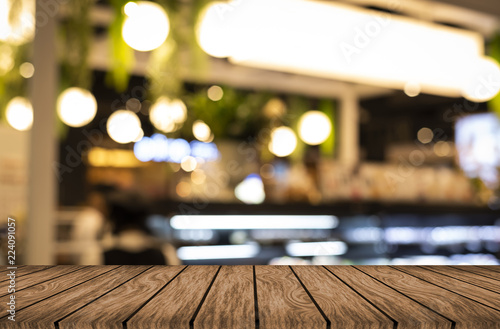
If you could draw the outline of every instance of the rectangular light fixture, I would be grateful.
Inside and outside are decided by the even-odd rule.
[[[334,229],[338,224],[338,217],[327,215],[176,215],[171,218],[170,224],[173,228],[178,230],[193,229],[230,230],[274,229]]]
[[[208,8],[199,25],[198,37],[201,47],[211,56],[228,58],[233,63],[252,67],[381,86],[407,91],[414,96],[420,92],[456,97],[463,95],[472,100],[493,96],[500,86],[500,81],[494,81],[490,85],[487,75],[484,81],[476,81],[477,75],[490,65],[484,58],[484,40],[479,33],[418,20],[411,18],[329,1],[293,0],[261,0],[243,1],[235,0],[225,4],[215,3]],[[486,86],[469,85],[471,83],[482,83],[486,81]],[[499,77],[500,69],[496,69],[494,80]]]
[[[254,244],[250,245],[228,245],[206,246],[192,246],[180,247],[176,252],[180,260],[196,260],[219,259],[235,259],[250,258],[254,257],[259,253],[260,249],[258,245]]]
[[[286,250],[289,255],[293,257],[314,256],[327,256],[342,255],[347,252],[347,246],[345,242],[339,241],[326,241],[324,242],[293,242],[286,245]]]

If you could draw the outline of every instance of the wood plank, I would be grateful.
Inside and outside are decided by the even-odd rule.
[[[67,289],[75,288],[80,284],[112,270],[116,269],[116,266],[93,266],[66,275],[62,278],[48,281],[20,291],[17,295],[16,310],[19,311],[40,301],[55,295]],[[3,316],[5,308],[4,306],[8,301],[8,296],[0,297],[0,311]]]
[[[220,271],[213,285],[194,322],[194,328],[200,328],[207,329],[211,328],[216,329],[222,328],[227,329],[249,329],[255,327],[254,283],[253,278],[253,266],[223,266]]]
[[[428,270],[452,277],[458,280],[461,280],[475,285],[495,292],[500,293],[500,285],[497,280],[492,279],[469,272],[457,270],[448,266],[422,266],[422,268],[428,269]]]
[[[392,329],[395,322],[364,299],[352,289],[330,273],[324,267],[310,266],[293,266],[292,269],[327,317],[331,323],[331,327],[335,328],[356,329],[364,326],[375,329],[380,328]]]
[[[394,288],[409,297],[450,319],[456,323],[456,329],[467,329],[500,328],[500,312],[494,309],[457,294],[449,291],[430,283],[426,282],[389,267],[379,266],[365,266],[361,267],[356,267],[365,273]]]
[[[283,266],[255,266],[256,276],[257,295],[259,315],[259,329],[276,328],[327,328],[327,322],[323,317],[318,308],[312,303],[311,299],[289,267]]]
[[[189,266],[168,285],[128,319],[124,323],[127,329],[148,329],[159,328],[166,329],[189,328],[191,319],[196,315],[197,309],[219,270],[221,266]]]
[[[39,284],[45,281],[54,279],[59,278],[64,275],[83,269],[86,266],[75,265],[70,266],[62,266],[52,267],[39,272],[31,273],[20,278],[16,280],[16,292],[30,287],[34,285]],[[0,298],[8,294],[1,294],[5,291],[0,290]]]
[[[477,267],[484,268],[491,271],[500,272],[500,265],[486,265],[484,266],[475,266]]]
[[[451,329],[453,322],[438,313],[420,304],[404,295],[398,291],[385,285],[353,267],[347,266],[324,266],[329,270],[333,276],[337,277],[360,294],[376,307],[396,321],[398,329]]]
[[[10,266],[5,265],[1,265],[3,266],[0,266],[0,274],[2,274],[2,273],[10,271],[8,268]],[[26,267],[26,265],[18,265],[20,266],[13,266],[18,268],[16,269],[19,269],[23,267]]]
[[[157,266],[149,269],[140,275],[90,304],[60,320],[58,323],[59,329],[122,329],[122,323],[135,311],[186,267],[184,266]]]
[[[500,311],[500,295],[498,294],[462,281],[457,280],[425,269],[414,266],[393,266],[392,268],[399,270],[433,284],[481,303],[489,306]]]
[[[451,266],[451,268],[453,268],[464,271],[477,274],[485,277],[500,281],[500,273],[486,269],[474,266]]]
[[[42,271],[50,268],[54,266],[24,266],[26,267],[19,268],[15,270],[16,274],[16,278],[19,278],[23,276]],[[2,278],[0,281],[1,282],[9,281],[11,279],[6,279]]]
[[[121,266],[80,285],[77,288],[69,289],[57,295],[39,302],[16,312],[16,324],[22,328],[39,329],[45,329],[50,327],[54,327],[54,323],[63,318],[70,313],[94,301],[105,294],[148,269],[151,266]],[[10,321],[3,317],[0,321],[0,326],[9,324],[10,328],[15,328]],[[19,299],[24,298],[19,295]]]

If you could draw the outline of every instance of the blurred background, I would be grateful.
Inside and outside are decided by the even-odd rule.
[[[375,0],[317,1],[299,0],[236,0],[225,2],[190,0],[126,1],[122,0],[0,0],[0,213],[1,265],[7,262],[7,217],[16,218],[16,264],[483,264],[499,264],[500,254],[500,65],[500,8],[494,0],[473,1]]]

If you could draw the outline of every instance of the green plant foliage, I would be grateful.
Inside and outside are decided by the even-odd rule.
[[[500,32],[495,35],[495,36],[489,46],[489,55],[496,60],[496,61],[500,63]],[[489,101],[489,106],[491,110],[492,110],[500,116],[500,93],[495,96],[496,97]]]
[[[333,101],[329,100],[324,100],[320,102],[318,110],[326,114],[330,120],[332,124],[332,131],[330,135],[327,140],[320,145],[320,148],[322,155],[330,157],[334,155],[335,145],[336,140],[335,119],[335,105]]]
[[[207,89],[203,88],[195,92],[186,94],[183,98],[188,108],[189,117],[182,130],[182,135],[192,137],[191,127],[194,120],[201,120],[209,125],[216,138],[225,138],[242,139],[251,136],[256,136],[262,127],[265,127],[268,120],[262,113],[262,108],[271,97],[269,93],[251,93],[243,91],[239,91],[228,87],[223,88],[224,95],[222,99],[218,101],[212,101],[207,96]]]
[[[91,8],[95,1],[92,0],[81,0],[77,1],[72,1],[68,3],[68,14],[65,20],[59,25],[60,43],[60,47],[59,51],[61,75],[60,88],[65,89],[69,87],[80,87],[86,89],[90,89],[92,85],[91,71],[88,65],[88,59],[90,51],[90,44],[93,32],[89,16]]]
[[[109,33],[111,53],[111,58],[113,58],[110,70],[106,78],[107,83],[115,88],[116,91],[121,92],[125,91],[128,86],[131,71],[134,65],[135,60],[134,55],[134,50],[126,44],[122,37],[122,27],[125,16],[123,12],[123,7],[129,0],[109,0],[114,10],[114,19],[109,28]]]
[[[28,60],[30,51],[30,45],[28,44],[17,46],[2,42],[0,42],[0,59],[5,66],[5,62],[11,62],[10,69],[6,71],[0,70],[0,119],[5,119],[5,111],[7,103],[14,97],[19,96],[27,97],[27,81],[20,75],[19,70],[20,65]]]

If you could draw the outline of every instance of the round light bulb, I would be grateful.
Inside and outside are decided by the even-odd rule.
[[[500,67],[497,61],[489,57],[484,57],[473,63],[472,62],[470,73],[464,75],[465,81],[464,83],[463,96],[467,99],[474,102],[485,102],[490,100],[496,96],[500,90]]]
[[[215,86],[211,86],[207,91],[207,95],[210,100],[214,101],[218,101],[222,99],[223,97],[223,90],[220,86],[214,85]]]
[[[81,127],[91,122],[95,117],[97,110],[97,103],[95,98],[91,92],[81,88],[73,87],[67,89],[63,92],[60,95],[57,102],[57,111],[60,118],[66,125],[73,127]]]
[[[193,129],[192,127],[193,134],[197,139],[203,142],[209,142],[211,138],[211,130],[209,126],[201,120],[198,120],[193,123]]]
[[[127,110],[118,110],[113,113],[108,119],[107,124],[107,129],[108,133],[111,138],[118,143],[124,144],[132,142],[136,140],[140,135],[142,130],[140,120],[134,112]]]
[[[27,1],[15,0],[18,13],[18,19],[12,20],[9,18],[14,0],[0,0],[0,41],[8,43],[16,46],[24,44],[32,40],[35,33],[35,1]]]
[[[291,154],[295,149],[297,145],[297,138],[295,134],[292,129],[288,127],[282,126],[283,127],[275,128],[271,133],[271,140],[268,146],[271,153],[279,157],[285,157]]]
[[[322,112],[318,111],[310,111],[303,114],[300,119],[298,124],[299,130],[299,135],[302,140],[306,143],[310,145],[318,145],[326,141],[326,139],[330,136],[332,129],[332,125],[330,120],[327,115]]]
[[[25,98],[21,97],[15,97],[7,104],[6,111],[6,118],[8,123],[15,129],[20,131],[24,131],[28,130],[32,127],[33,121],[33,109],[31,104],[29,100]]]
[[[223,17],[222,13],[228,10],[224,8],[228,3],[218,2],[214,2],[207,5],[200,15],[196,29],[196,34],[199,46],[207,53],[212,56],[221,58],[230,56],[230,49],[231,43],[229,42],[231,30],[227,28],[227,17]]]
[[[153,125],[158,129],[166,133],[169,133],[177,130],[187,118],[187,110],[185,105],[182,101],[178,99],[172,100],[166,97],[160,97],[152,106],[150,112],[150,120]]]
[[[170,28],[167,14],[161,6],[153,2],[147,1],[139,1],[134,3],[127,3],[124,7],[124,11],[127,16],[124,21],[122,28],[122,36],[125,42],[132,48],[139,51],[151,51],[161,46],[167,38]]]

